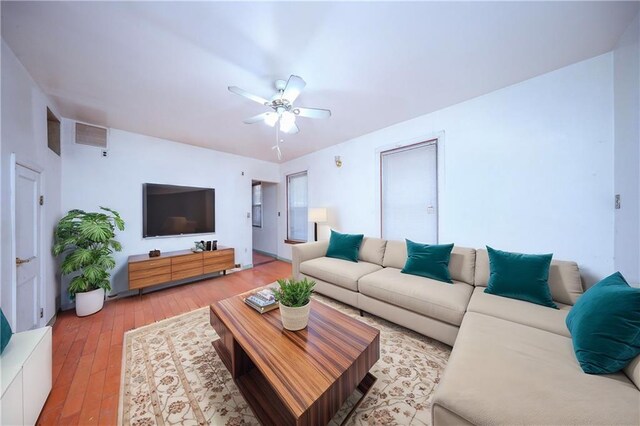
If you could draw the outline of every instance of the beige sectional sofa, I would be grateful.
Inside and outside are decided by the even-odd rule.
[[[318,292],[453,346],[451,357],[433,400],[432,413],[434,425],[483,424],[536,424],[540,425],[579,424],[640,424],[640,356],[622,372],[610,375],[588,375],[582,371],[575,357],[569,332],[565,324],[566,315],[584,290],[576,262],[552,261],[549,278],[550,292],[559,309],[552,309],[531,303],[483,293],[489,279],[489,259],[486,251],[454,246],[449,266],[453,284],[400,273],[407,257],[405,242],[364,237],[357,263],[324,257],[329,241],[301,244],[293,247],[293,273],[296,278],[306,277],[315,280]]]

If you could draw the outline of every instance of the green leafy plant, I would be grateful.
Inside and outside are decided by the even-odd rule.
[[[112,255],[116,251],[121,251],[122,246],[115,238],[116,229],[122,231],[126,227],[118,212],[105,207],[99,207],[105,212],[87,212],[75,209],[70,211],[58,223],[55,230],[55,240],[52,252],[56,256],[67,253],[61,265],[61,271],[63,275],[75,274],[68,286],[69,295],[74,299],[76,293],[91,291],[100,288],[110,291],[110,275],[109,271],[115,267],[115,260]]]
[[[310,281],[306,278],[298,281],[292,278],[290,279],[281,279],[277,281],[280,287],[274,291],[275,299],[283,305],[289,307],[300,307],[309,303],[315,285],[315,281]]]

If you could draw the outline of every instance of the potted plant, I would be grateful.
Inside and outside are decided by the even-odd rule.
[[[274,291],[275,298],[279,303],[279,305],[283,327],[288,330],[295,331],[303,329],[307,326],[310,312],[310,301],[312,292],[315,285],[315,281],[310,281],[305,278],[296,282],[294,278],[287,280],[282,279],[277,281],[280,287]]]
[[[124,230],[125,224],[118,212],[108,208],[100,207],[104,212],[87,212],[75,209],[70,211],[58,223],[55,230],[55,239],[52,253],[56,256],[67,253],[61,265],[61,271],[63,275],[75,274],[68,285],[68,292],[72,300],[76,301],[76,315],[81,316],[90,315],[101,310],[104,303],[105,291],[111,291],[109,270],[115,268],[115,260],[112,255],[114,251],[119,251],[123,248],[115,238],[115,229]]]

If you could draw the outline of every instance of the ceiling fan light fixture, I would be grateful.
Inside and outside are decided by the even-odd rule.
[[[279,117],[277,114],[273,113],[269,113],[265,118],[264,121],[268,126],[273,127],[274,127],[277,122]]]
[[[295,125],[295,121],[296,117],[293,113],[289,111],[284,111],[280,117],[280,130],[286,133],[288,133],[293,129]]]

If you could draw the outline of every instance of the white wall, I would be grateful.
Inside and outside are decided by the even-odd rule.
[[[41,243],[43,282],[42,307],[44,311],[43,324],[49,321],[55,314],[59,286],[57,282],[57,264],[51,253],[53,231],[61,212],[61,159],[47,147],[47,106],[56,114],[56,107],[42,92],[4,41],[1,41],[1,120],[2,124],[1,133],[2,144],[0,150],[0,204],[1,208],[0,217],[2,231],[0,273],[2,309],[7,315],[12,326],[15,327],[15,311],[13,305],[15,294],[15,284],[14,280],[15,260],[12,256],[14,244],[11,237],[14,225],[10,207],[12,190],[10,186],[11,154],[15,153],[17,162],[42,170],[41,176],[42,192],[46,201],[42,209],[43,225]]]
[[[75,127],[73,122],[64,119],[63,145],[62,204],[64,212],[76,208],[93,211],[100,206],[110,207],[118,211],[126,222],[125,232],[118,233],[117,238],[123,245],[123,251],[116,254],[116,267],[112,274],[112,294],[127,290],[127,259],[129,255],[145,253],[152,249],[164,251],[187,249],[193,246],[194,241],[217,239],[219,245],[234,247],[236,251],[236,263],[251,265],[251,219],[246,217],[251,210],[251,180],[278,181],[278,164],[270,163],[114,129],[110,129],[108,157],[102,157],[101,149],[75,144]],[[216,234],[207,235],[142,239],[142,184],[147,182],[216,188]],[[64,307],[69,306],[64,287]]]
[[[277,189],[278,185],[276,183],[262,182],[262,215],[263,222],[261,228],[256,227],[252,227],[253,235],[253,249],[261,251],[273,255],[277,255],[278,245],[278,229],[277,206]]]
[[[621,195],[621,209],[615,211],[615,224],[614,249],[615,267],[632,283],[640,284],[640,123],[640,15],[638,15],[621,37],[614,51],[614,110],[615,122],[614,177],[615,193]]]
[[[309,206],[331,208],[330,224],[339,230],[379,236],[379,150],[408,141],[423,140],[440,133],[439,234],[441,243],[452,242],[462,246],[481,247],[487,244],[501,249],[533,253],[553,252],[555,258],[577,261],[588,284],[613,272],[613,54],[608,53],[415,119],[407,121],[285,163],[281,166],[281,182],[290,173],[309,170]],[[279,256],[290,258],[290,247],[282,242],[286,236],[286,218],[283,214],[280,220]],[[285,211],[285,186],[281,185],[279,193],[279,210]],[[333,162],[336,155],[342,156],[343,168],[337,168]]]

